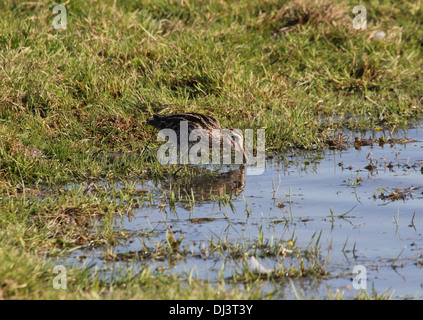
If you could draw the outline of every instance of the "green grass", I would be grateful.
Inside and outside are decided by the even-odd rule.
[[[422,115],[422,73],[423,5],[414,1],[367,1],[368,29],[357,31],[352,26],[354,1],[187,1],[122,1],[72,1],[67,4],[67,30],[53,30],[53,7],[61,2],[50,1],[26,2],[5,0],[0,12],[0,226],[2,230],[0,238],[0,298],[81,298],[169,297],[162,289],[172,283],[177,298],[221,297],[210,286],[201,292],[202,284],[192,284],[195,289],[190,293],[172,276],[147,276],[136,281],[109,284],[83,276],[85,271],[75,270],[75,290],[62,293],[50,288],[49,267],[37,255],[73,248],[89,242],[94,245],[109,244],[126,235],[113,230],[113,217],[131,210],[114,200],[110,201],[107,191],[91,196],[79,191],[64,191],[63,186],[70,183],[103,180],[165,178],[177,169],[162,167],[156,160],[156,132],[145,124],[151,113],[201,112],[216,116],[224,127],[266,129],[266,145],[269,153],[295,148],[323,148],[337,128],[372,129],[376,126],[398,127]],[[145,281],[151,289],[142,292],[136,288],[139,281]],[[380,30],[386,32],[386,39],[374,39],[371,35]],[[90,228],[94,218],[103,222],[95,231]],[[242,293],[229,290],[228,297],[245,297]]]
[[[0,249],[0,259],[1,263],[0,274],[0,282],[2,286],[0,290],[0,299],[242,299],[246,298],[255,299],[260,298],[260,292],[243,292],[235,288],[227,288],[224,283],[213,286],[207,282],[190,278],[183,280],[174,275],[154,274],[149,268],[137,273],[128,271],[118,280],[108,281],[102,280],[99,274],[93,274],[91,269],[78,269],[66,268],[66,289],[55,289],[53,285],[56,277],[62,274],[54,271],[53,266],[40,257],[29,253],[22,249],[8,243],[7,239],[1,234],[2,247]]]

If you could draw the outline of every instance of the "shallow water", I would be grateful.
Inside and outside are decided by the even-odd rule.
[[[120,258],[124,253],[143,252],[143,245],[153,249],[158,241],[166,242],[166,231],[170,225],[177,239],[184,235],[181,246],[188,253],[179,259],[150,259],[146,256],[129,262],[124,259],[111,263],[104,260],[105,248],[75,250],[66,260],[67,264],[93,265],[100,270],[116,270],[129,265],[138,270],[145,267],[156,268],[170,273],[185,274],[191,273],[198,278],[214,280],[222,276],[230,279],[236,272],[242,272],[245,259],[232,254],[208,254],[211,238],[215,244],[221,238],[229,243],[245,245],[249,253],[255,253],[249,245],[259,240],[272,242],[293,240],[296,248],[303,250],[315,244],[319,235],[318,247],[321,259],[327,260],[323,265],[329,276],[323,279],[307,279],[297,280],[292,284],[298,292],[293,292],[289,281],[279,284],[263,280],[263,285],[277,292],[276,297],[292,298],[299,294],[313,298],[327,297],[328,291],[332,293],[339,291],[344,298],[356,296],[359,291],[353,287],[353,267],[359,265],[365,266],[368,292],[373,286],[380,295],[386,290],[395,298],[423,298],[423,174],[423,126],[419,126],[402,133],[397,133],[392,137],[417,139],[411,142],[368,146],[362,146],[360,151],[352,147],[345,150],[328,150],[324,152],[290,153],[283,158],[277,157],[267,160],[265,173],[258,175],[251,175],[241,170],[234,170],[213,178],[199,178],[191,180],[181,188],[194,189],[194,205],[176,201],[174,209],[167,203],[161,207],[157,201],[152,206],[143,206],[135,210],[131,216],[119,219],[117,228],[131,232],[134,236],[113,248],[113,252]],[[257,258],[265,268],[279,268],[280,257],[262,255]],[[171,189],[172,180],[156,185],[151,182],[136,184],[139,189],[164,190]],[[220,191],[233,196],[227,204],[210,199]],[[399,199],[386,197],[399,188],[405,198]],[[386,137],[389,133],[378,132],[361,136],[367,138]],[[349,133],[350,142],[360,133]],[[370,171],[370,162],[376,167]]]

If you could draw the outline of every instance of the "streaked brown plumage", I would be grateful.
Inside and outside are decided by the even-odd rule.
[[[153,118],[148,120],[147,119],[147,124],[151,125],[159,130],[166,129],[170,129],[174,130],[178,138],[178,148],[179,150],[180,128],[180,123],[183,121],[187,121],[188,125],[188,135],[195,129],[202,129],[206,130],[209,136],[210,141],[211,143],[212,133],[213,129],[221,129],[219,121],[214,117],[197,113],[185,113],[181,114],[177,114],[166,116],[162,116],[157,114],[153,114]],[[237,142],[235,138],[231,136],[229,141],[236,151],[237,145],[241,148],[243,153],[243,162],[244,166],[247,163],[248,159],[243,148]],[[229,129],[234,136],[242,137],[232,129]],[[189,142],[189,150],[194,143],[196,142]],[[222,144],[222,137],[221,142]]]
[[[211,130],[216,129],[220,129],[220,124],[218,120],[213,117],[196,113],[185,113],[183,114],[177,114],[168,116],[164,116],[153,114],[153,119],[148,119],[147,123],[155,127],[156,129],[161,130],[166,128],[171,129],[178,133],[180,129],[180,121],[188,121],[188,129],[189,133],[195,129],[204,129],[211,133]]]

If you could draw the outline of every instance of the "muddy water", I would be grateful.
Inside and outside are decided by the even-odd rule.
[[[213,280],[232,277],[242,271],[245,260],[241,253],[237,255],[229,249],[222,253],[210,253],[210,243],[225,243],[244,248],[247,252],[255,254],[253,243],[269,243],[280,241],[287,244],[292,240],[300,251],[317,245],[324,268],[329,275],[323,279],[310,279],[294,280],[295,294],[289,282],[278,283],[262,281],[268,290],[278,292],[274,297],[291,298],[299,294],[305,297],[323,298],[338,291],[345,298],[356,296],[358,292],[352,280],[357,274],[353,272],[355,266],[363,266],[367,278],[359,283],[367,285],[368,293],[374,287],[379,295],[386,290],[394,298],[423,298],[423,292],[423,126],[392,135],[395,139],[408,138],[406,143],[387,143],[381,146],[375,141],[372,145],[352,146],[344,150],[329,150],[322,152],[291,153],[268,160],[263,175],[251,175],[246,171],[235,168],[213,177],[194,178],[179,186],[179,190],[195,190],[190,202],[176,201],[174,207],[158,200],[152,204],[135,209],[132,215],[119,220],[116,227],[132,233],[133,237],[111,249],[119,259],[109,263],[104,259],[105,248],[74,251],[66,263],[88,265],[94,264],[97,269],[118,273],[129,266],[137,270],[147,267],[175,274],[191,274],[196,277]],[[176,240],[183,236],[180,249],[183,254],[179,259],[171,255],[158,259],[142,253],[154,248],[159,241],[165,246],[168,227]],[[139,183],[137,188],[155,190],[157,197],[164,189],[169,194],[179,182],[170,180],[159,184]],[[258,260],[266,268],[279,268],[280,257],[258,254]],[[349,133],[349,142],[360,135],[363,140],[389,136],[388,132],[366,133]],[[134,253],[138,253],[137,259],[127,259],[123,257],[134,257]],[[227,196],[217,199],[218,192]]]

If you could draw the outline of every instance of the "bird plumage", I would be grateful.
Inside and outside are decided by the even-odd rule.
[[[214,130],[221,130],[219,121],[214,117],[197,113],[184,113],[182,114],[177,114],[165,116],[154,114],[152,119],[147,120],[147,124],[151,125],[159,130],[166,129],[170,129],[174,130],[178,138],[178,150],[180,144],[179,140],[181,137],[181,122],[186,121],[188,124],[188,135],[195,129],[202,129],[206,131],[210,139]],[[242,136],[237,132],[232,129],[228,129],[231,133],[229,143],[233,146],[235,150],[241,149],[243,153],[243,164],[246,164],[248,159],[242,146]],[[189,150],[195,142],[190,141],[188,146]],[[224,135],[221,139],[222,144],[223,140],[227,135]],[[212,139],[210,140],[210,144]]]

